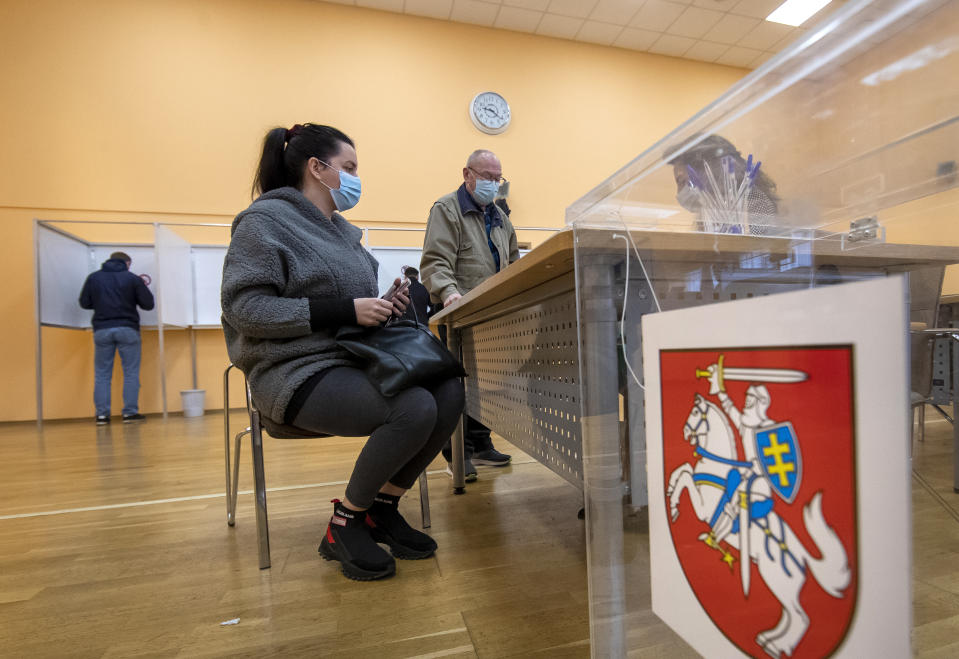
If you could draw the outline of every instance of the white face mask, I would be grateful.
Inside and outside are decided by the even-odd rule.
[[[699,191],[692,187],[687,185],[679,191],[676,198],[679,204],[685,209],[691,212],[697,212],[701,207],[701,196]]]

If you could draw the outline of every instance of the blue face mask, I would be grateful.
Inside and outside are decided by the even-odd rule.
[[[477,179],[475,189],[472,194],[475,200],[479,205],[484,207],[493,202],[499,189],[499,183],[494,181],[490,181],[482,179]]]
[[[338,211],[345,211],[354,207],[359,201],[361,194],[361,182],[360,178],[341,170],[337,170],[339,174],[339,188],[329,188],[335,206]],[[333,167],[324,162],[328,166]]]

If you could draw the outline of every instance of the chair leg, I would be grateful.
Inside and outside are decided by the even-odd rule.
[[[244,436],[251,433],[251,429],[248,428],[236,434],[234,445],[234,458],[232,468],[232,485],[228,484],[228,522],[230,526],[235,526],[235,515],[238,492],[239,464],[240,458],[241,441]]]
[[[419,486],[421,507],[422,525],[423,529],[430,528],[431,524],[428,488],[427,479],[427,473],[425,469],[419,476]]]
[[[925,404],[921,404],[918,409],[918,421],[919,425],[918,434],[918,441],[924,441],[924,435],[925,413]]]
[[[229,438],[225,443],[226,479],[226,495],[227,517],[227,522],[230,527],[235,526],[235,496],[234,490],[236,481],[231,478],[231,452]],[[234,462],[238,464],[239,460],[239,456],[237,452]]]
[[[229,373],[233,366],[231,363],[225,370],[223,378],[224,398],[224,425],[225,459],[226,495],[227,511],[227,521],[229,526],[235,526],[235,493],[231,489],[231,470],[230,437],[229,398]]]
[[[262,431],[259,412],[254,409],[251,414],[251,442],[253,458],[255,499],[259,562],[259,568],[264,569],[271,567],[270,555],[265,478],[264,472],[262,440]]]

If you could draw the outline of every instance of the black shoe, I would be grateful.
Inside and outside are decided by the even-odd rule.
[[[477,472],[470,459],[465,459],[465,467],[464,471],[465,475],[464,481],[467,483],[471,483],[476,481],[478,477]],[[453,474],[451,463],[448,462],[446,472],[451,478]]]
[[[366,523],[371,529],[371,535],[376,542],[388,544],[395,558],[416,560],[430,557],[435,551],[438,545],[430,536],[411,527],[398,511],[399,496],[378,493],[373,504],[367,512]]]
[[[135,414],[123,415],[122,419],[123,423],[131,423],[145,421],[146,419],[145,415],[137,413]]]
[[[477,465],[494,466],[499,467],[508,465],[511,460],[511,455],[503,454],[491,447],[484,451],[473,453],[473,462]]]
[[[344,575],[351,579],[363,581],[375,580],[395,575],[395,561],[393,557],[376,544],[371,534],[371,529],[366,522],[366,512],[348,510],[339,500],[333,500],[335,507],[325,535],[318,549],[324,559],[339,561]]]
[[[96,419],[96,425],[101,426],[110,424],[111,420],[109,416],[105,415],[97,415],[95,421]]]

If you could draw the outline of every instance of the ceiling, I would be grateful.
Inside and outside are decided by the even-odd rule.
[[[784,0],[323,0],[330,2],[541,35],[746,68],[756,68],[803,33],[805,30],[763,20]],[[811,25],[845,0],[831,4],[806,23]]]

